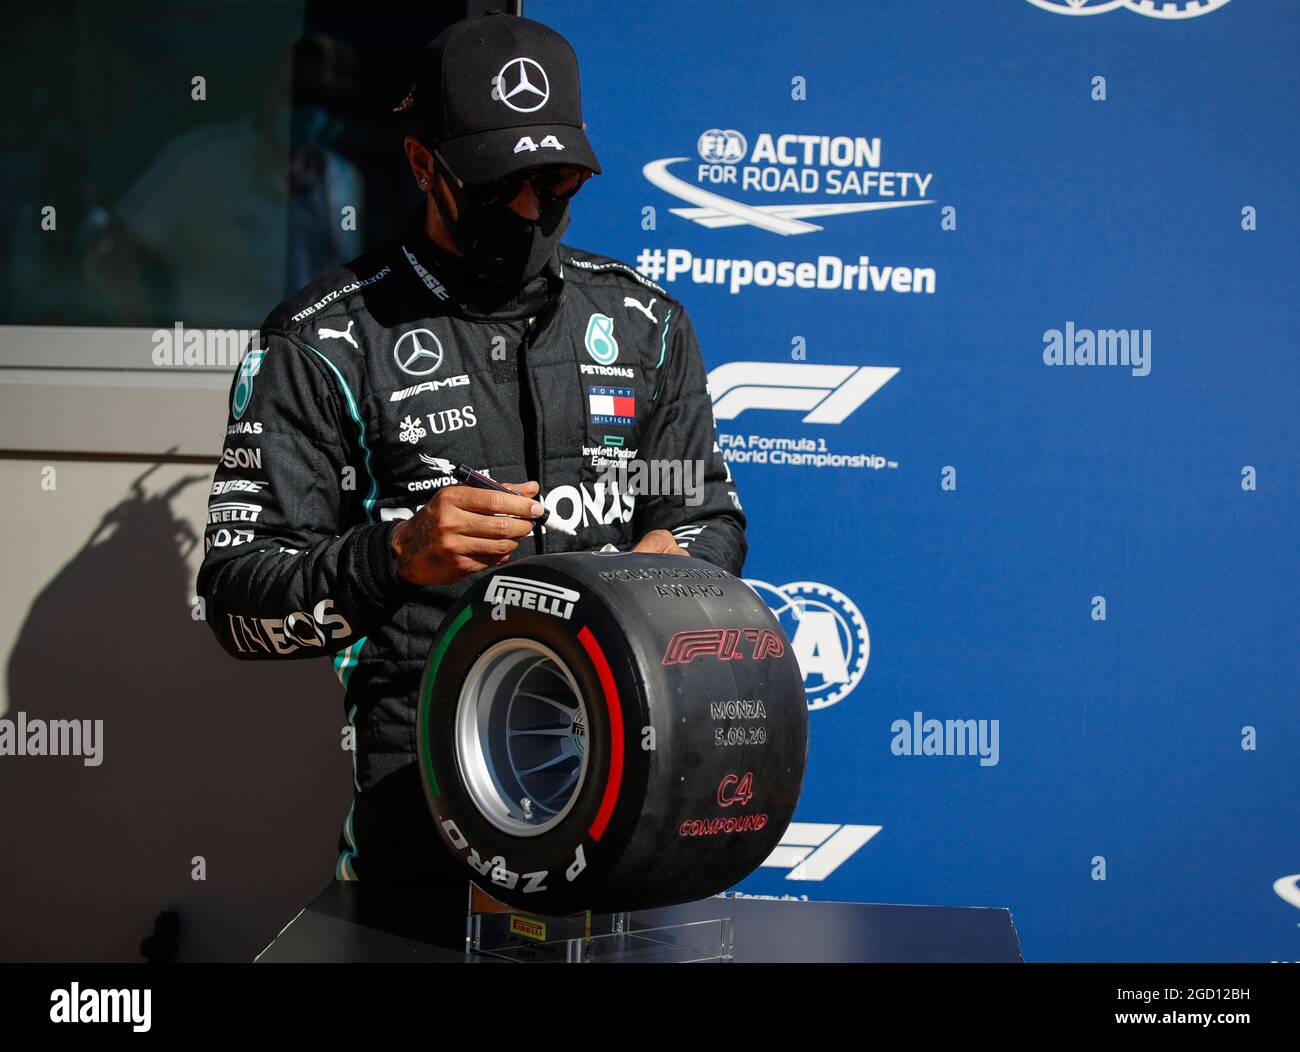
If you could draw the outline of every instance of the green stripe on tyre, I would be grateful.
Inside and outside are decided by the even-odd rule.
[[[431,697],[435,680],[444,656],[451,642],[472,615],[472,608],[467,606],[450,625],[440,641],[428,667],[422,684],[417,731],[421,748],[424,773],[433,796],[439,797],[440,793],[432,761],[432,749],[428,739],[429,716],[431,707]]]

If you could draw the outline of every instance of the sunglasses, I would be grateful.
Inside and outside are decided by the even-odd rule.
[[[489,183],[479,184],[467,184],[456,175],[436,148],[432,153],[446,174],[462,192],[478,203],[486,205],[507,205],[518,197],[525,183],[530,183],[543,208],[555,202],[568,200],[578,192],[593,173],[588,169],[573,165],[546,165],[521,170]]]

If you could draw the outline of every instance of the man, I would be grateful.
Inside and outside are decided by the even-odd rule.
[[[537,22],[491,13],[456,23],[431,43],[408,103],[417,125],[405,152],[426,204],[400,240],[311,284],[270,314],[233,383],[226,444],[213,486],[199,588],[218,640],[236,658],[273,659],[333,655],[355,733],[353,806],[344,825],[336,876],[345,879],[465,882],[436,836],[415,763],[415,699],[421,672],[439,623],[473,574],[536,553],[616,547],[700,557],[739,575],[746,551],[745,518],[718,447],[703,365],[692,326],[680,303],[623,263],[559,244],[571,197],[600,166],[583,130],[576,58],[566,40]],[[697,492],[629,494],[607,467],[634,458],[702,465]],[[454,485],[446,470],[462,462],[514,487],[519,496]],[[575,533],[571,536],[533,521],[549,512]]]

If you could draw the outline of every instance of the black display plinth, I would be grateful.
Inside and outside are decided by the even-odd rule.
[[[739,962],[1021,962],[1019,942],[1008,908],[863,904],[739,898],[735,903],[734,961]],[[434,896],[420,889],[335,881],[328,886],[286,926],[256,959],[260,962],[444,962],[485,963],[491,960],[466,953],[466,907],[463,894]],[[704,900],[654,911],[667,923],[684,923],[716,912],[716,905]]]

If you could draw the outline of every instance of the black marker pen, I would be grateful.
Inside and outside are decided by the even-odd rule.
[[[516,491],[463,464],[457,464],[446,472],[460,483],[478,488],[519,495]],[[576,531],[558,519],[553,512],[547,511],[543,518],[534,521],[540,522],[545,528],[571,536],[576,536]],[[540,502],[540,496],[536,499]]]

